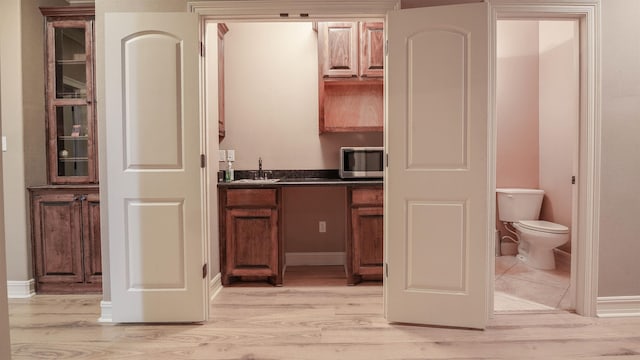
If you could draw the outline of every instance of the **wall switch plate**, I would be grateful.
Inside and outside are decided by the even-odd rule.
[[[227,161],[235,161],[235,150],[227,150]]]
[[[6,136],[2,136],[2,151],[5,152],[7,151],[7,141]]]
[[[219,150],[219,161],[222,162],[226,161],[226,155],[227,157],[226,150]]]
[[[326,233],[326,221],[319,221],[319,232],[322,233]]]

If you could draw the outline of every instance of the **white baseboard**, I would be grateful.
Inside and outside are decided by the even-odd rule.
[[[597,297],[597,317],[636,317],[640,316],[640,296],[617,296],[613,297]]]
[[[324,265],[345,265],[346,261],[346,256],[345,252],[290,252],[285,254],[285,265],[288,266],[313,265],[311,266]]]
[[[98,318],[98,322],[103,323],[111,323],[112,321],[112,305],[111,301],[101,301],[100,303],[101,311],[101,315],[99,319]]]
[[[26,281],[7,281],[7,292],[8,298],[29,298],[35,295],[35,279],[31,279]]]
[[[210,301],[212,301],[219,293],[222,289],[221,277],[221,273],[217,273],[210,281],[209,286]]]

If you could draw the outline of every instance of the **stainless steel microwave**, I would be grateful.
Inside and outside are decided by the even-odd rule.
[[[341,147],[340,152],[340,167],[339,172],[341,178],[382,178],[384,173],[384,147]]]

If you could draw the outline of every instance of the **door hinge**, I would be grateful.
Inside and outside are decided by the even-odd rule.
[[[576,182],[576,178],[577,177],[573,176],[571,178],[571,184],[575,184]]]
[[[203,278],[204,280],[207,276],[208,270],[208,266],[206,262],[203,266],[202,271]]]
[[[390,154],[386,153],[386,158],[385,160],[386,164],[385,164],[388,169],[389,165],[389,155]]]
[[[205,168],[206,164],[206,156],[203,154],[201,154],[200,157],[200,164],[201,168]]]
[[[203,58],[205,55],[205,46],[203,42],[200,42],[200,54]]]
[[[385,275],[388,279],[389,275],[389,267],[388,263],[385,263]]]

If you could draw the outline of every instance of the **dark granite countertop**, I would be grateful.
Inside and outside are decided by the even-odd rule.
[[[324,186],[367,185],[382,185],[384,180],[379,178],[371,179],[340,179],[338,170],[267,170],[270,180],[249,180],[254,178],[255,171],[235,171],[235,181],[231,182],[219,182],[217,187],[225,187],[242,188],[294,186],[316,186],[320,185]]]

